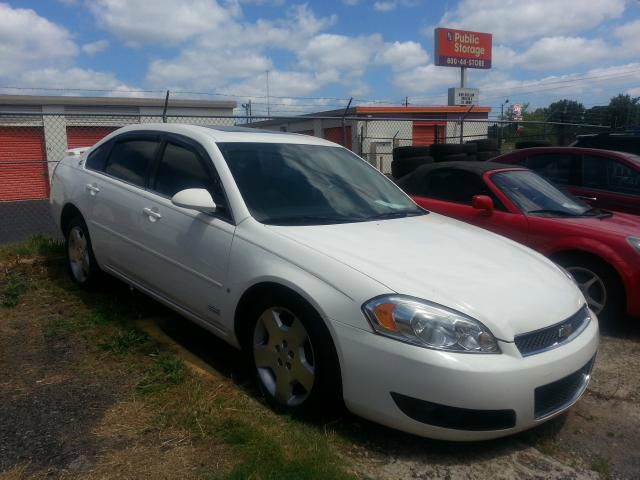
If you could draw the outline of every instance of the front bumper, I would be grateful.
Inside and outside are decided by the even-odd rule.
[[[442,352],[409,345],[337,322],[333,322],[342,368],[343,392],[345,403],[353,413],[393,428],[426,437],[448,440],[467,441],[496,438],[534,427],[559,414],[575,403],[586,387],[589,377],[583,378],[583,384],[575,386],[575,395],[567,397],[561,408],[541,415],[539,398],[536,415],[536,388],[539,396],[549,389],[555,394],[551,384],[561,385],[561,381],[577,380],[576,373],[589,371],[598,346],[598,323],[594,317],[582,333],[571,341],[555,349],[523,358],[513,342],[500,342],[501,354],[470,354]],[[430,417],[412,416],[410,411],[399,406],[398,395],[420,402],[474,412],[482,411],[501,412],[503,421],[508,410],[514,413],[513,421],[494,428],[482,420],[467,430],[460,421],[453,429],[426,423]]]

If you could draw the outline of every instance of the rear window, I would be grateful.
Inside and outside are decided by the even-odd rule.
[[[146,174],[150,165],[154,158],[158,145],[158,141],[145,139],[143,140],[134,139],[117,142],[112,149],[106,166],[104,172],[109,175],[134,185],[141,186],[145,185]]]
[[[110,141],[100,146],[92,151],[88,156],[86,162],[86,168],[93,170],[99,171],[103,171],[108,157],[109,152],[113,144],[114,143]]]

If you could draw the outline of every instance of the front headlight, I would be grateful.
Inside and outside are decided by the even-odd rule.
[[[364,304],[362,308],[375,331],[380,334],[403,342],[427,348],[454,352],[477,353],[501,353],[497,341],[491,332],[481,323],[463,314],[434,303],[412,297],[397,295],[385,295],[373,299]]]
[[[635,237],[631,236],[626,238],[628,239],[627,240],[630,245],[639,253],[640,253],[640,239],[639,237]]]

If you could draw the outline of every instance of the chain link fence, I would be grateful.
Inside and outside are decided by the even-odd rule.
[[[239,126],[305,134],[327,139],[351,149],[386,174],[390,174],[394,148],[413,145],[422,146],[445,143],[452,144],[488,138],[496,139],[502,153],[515,148],[518,141],[529,140],[544,140],[554,144],[567,145],[578,134],[607,131],[607,127],[570,124],[527,122],[502,122],[461,116],[457,118],[427,117],[397,118],[331,117],[306,116],[273,118],[193,116],[160,116],[97,114],[54,114],[0,113],[0,243],[20,241],[37,234],[59,236],[48,208],[49,182],[55,166],[67,153],[67,149],[90,146],[113,131],[126,125],[157,123],[182,123],[204,126]]]

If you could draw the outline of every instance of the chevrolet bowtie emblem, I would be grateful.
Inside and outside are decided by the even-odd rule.
[[[564,339],[570,336],[573,330],[572,325],[570,324],[566,324],[561,326],[558,328],[558,335],[559,339]]]

